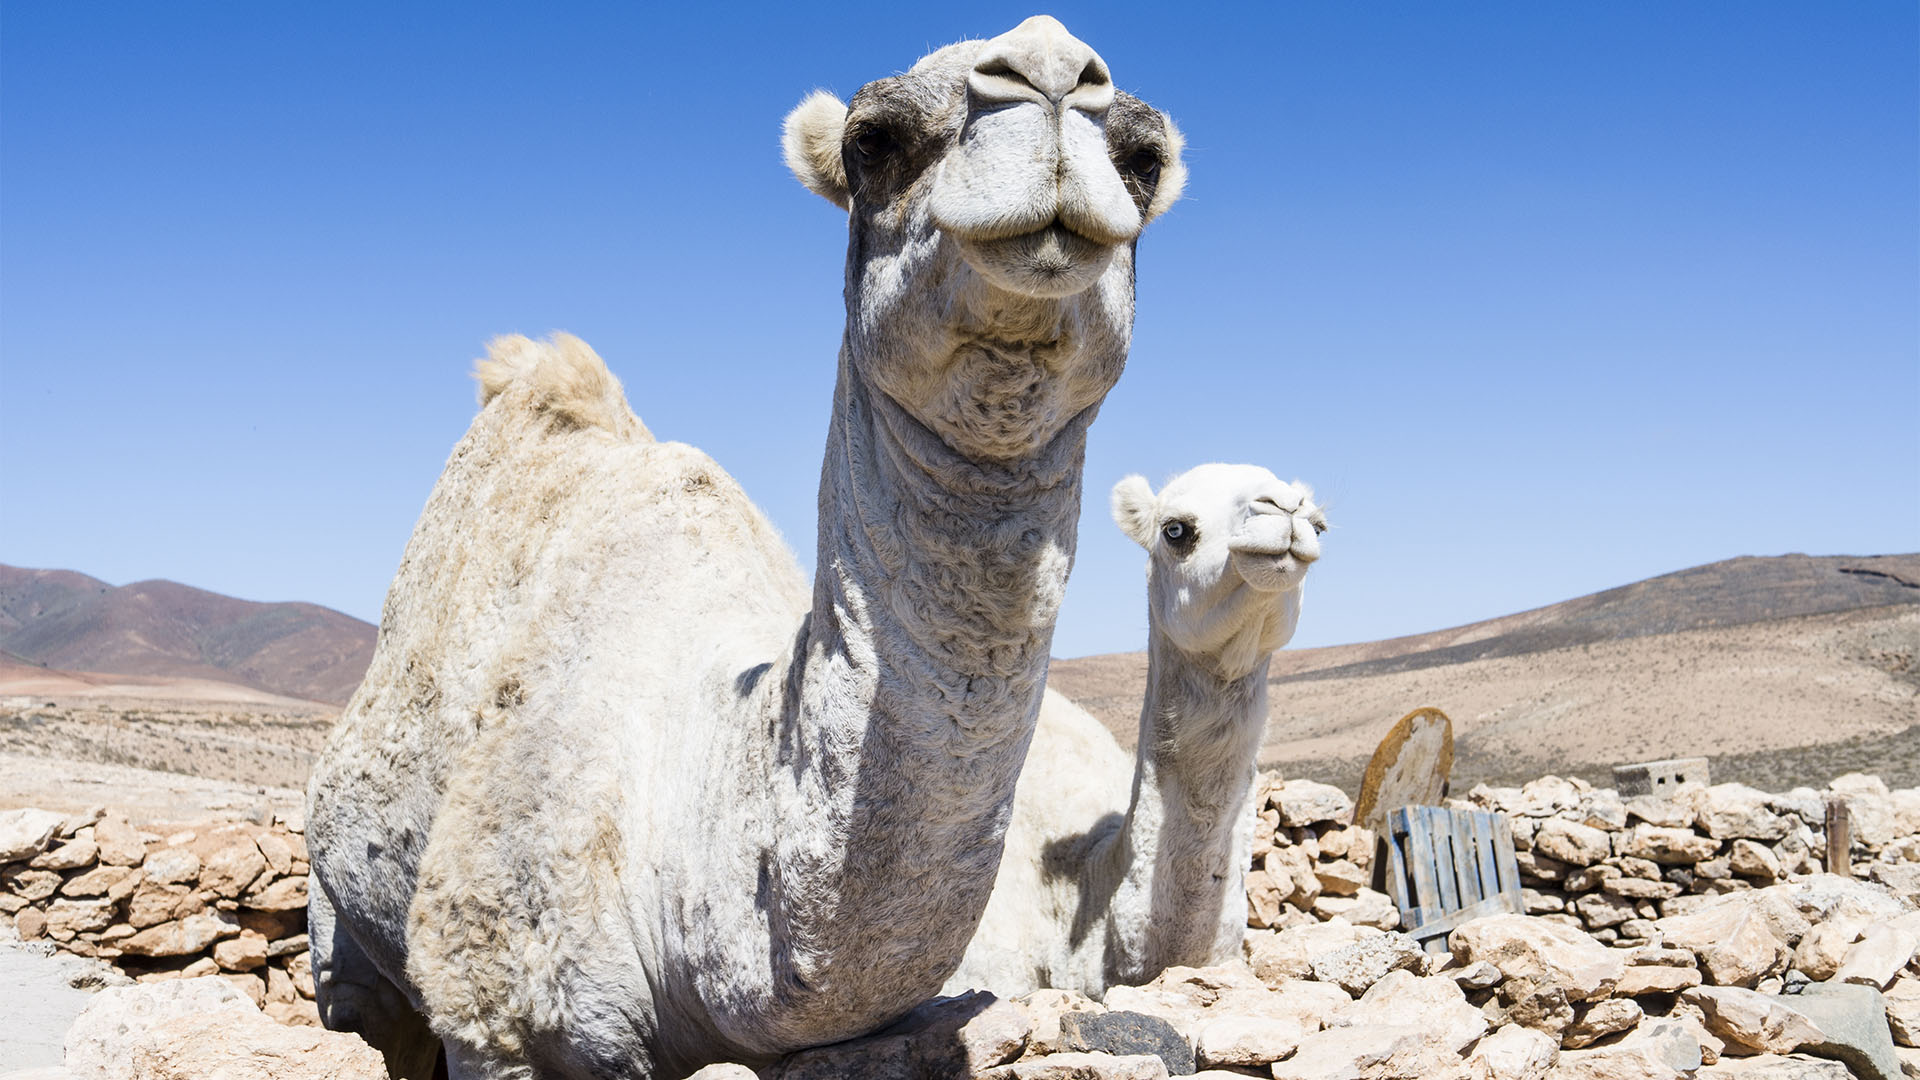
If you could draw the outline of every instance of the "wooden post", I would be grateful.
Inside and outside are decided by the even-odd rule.
[[[1850,854],[1850,819],[1846,801],[1838,796],[1829,796],[1826,801],[1826,817],[1825,824],[1827,845],[1826,858],[1826,872],[1851,878]]]

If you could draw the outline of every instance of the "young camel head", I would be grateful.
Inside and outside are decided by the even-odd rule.
[[[1266,469],[1249,465],[1207,464],[1182,473],[1155,494],[1142,476],[1128,476],[1112,490],[1112,512],[1122,530],[1149,552],[1149,614],[1151,626],[1183,654],[1217,676],[1231,680],[1250,675],[1267,655],[1288,643],[1299,619],[1302,582],[1311,564],[1319,558],[1326,519],[1307,485],[1283,482]]]
[[[846,105],[823,91],[806,98],[785,120],[785,160],[805,186],[850,212],[847,343],[857,375],[876,386],[967,458],[1005,461],[1028,456],[1106,394],[1124,366],[1133,315],[1134,243],[1144,226],[1176,201],[1185,180],[1180,134],[1164,114],[1114,87],[1106,62],[1052,17],[1037,15],[997,38],[952,44],[923,58],[906,73],[868,83]]]

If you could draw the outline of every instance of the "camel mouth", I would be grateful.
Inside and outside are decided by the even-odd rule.
[[[1001,238],[957,238],[964,258],[979,273],[997,287],[1023,295],[1050,298],[1070,296],[1086,290],[1102,275],[1113,258],[1117,245],[1100,243],[1072,230],[1057,218],[1034,231]]]
[[[1307,573],[1310,563],[1299,559],[1291,551],[1275,552],[1242,549],[1233,551],[1231,556],[1233,568],[1248,586],[1260,592],[1269,593],[1283,592],[1299,587]]]

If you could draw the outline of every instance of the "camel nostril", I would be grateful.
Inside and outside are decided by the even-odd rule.
[[[1110,72],[1099,56],[1051,17],[1035,16],[1008,33],[989,41],[975,64],[969,83],[974,92],[990,102],[1011,101],[1037,94],[1056,107],[1077,90],[1109,90],[1095,102],[1076,102],[1076,107],[1105,109],[1105,97],[1110,96]]]

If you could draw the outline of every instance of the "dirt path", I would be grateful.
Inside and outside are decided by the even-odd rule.
[[[105,964],[51,951],[49,946],[21,942],[9,922],[0,921],[0,1070],[0,1080],[56,1077],[62,1064],[65,1033],[99,987],[128,981]],[[83,989],[73,984],[77,981],[94,989]]]

